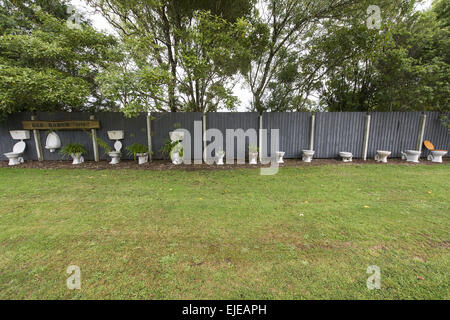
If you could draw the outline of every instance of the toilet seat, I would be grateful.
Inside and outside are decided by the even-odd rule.
[[[12,153],[17,154],[21,154],[25,151],[26,145],[27,144],[23,141],[21,141],[19,142],[14,145]]]
[[[120,152],[122,148],[122,144],[118,139],[114,144],[115,151]]]
[[[425,147],[429,150],[432,151],[430,150],[435,150],[435,147],[434,146],[430,141],[426,140],[424,142]],[[437,149],[436,151],[438,151]]]

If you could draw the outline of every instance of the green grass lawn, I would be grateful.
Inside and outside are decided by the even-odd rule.
[[[276,176],[259,176],[259,170],[246,169],[217,171],[49,170],[0,168],[0,299],[112,299],[367,299],[449,299],[449,266],[450,220],[449,185],[450,171],[448,165],[418,166],[392,165],[331,165],[297,168],[282,168]],[[81,290],[69,290],[66,286],[68,265],[80,266],[82,281]],[[376,264],[381,270],[381,290],[368,290],[366,268]]]

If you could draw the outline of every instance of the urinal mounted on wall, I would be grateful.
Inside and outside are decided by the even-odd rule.
[[[51,153],[55,152],[55,150],[60,148],[61,146],[61,142],[60,137],[53,131],[49,133],[46,140],[46,144],[45,148],[49,150]]]

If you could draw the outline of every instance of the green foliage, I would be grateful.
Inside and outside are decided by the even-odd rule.
[[[100,0],[90,0],[89,2],[97,7],[116,29],[125,44],[132,44],[128,51],[133,62],[132,65],[136,73],[132,79],[121,79],[126,72],[116,71],[118,76],[114,83],[132,83],[122,89],[104,90],[108,92],[121,91],[116,97],[129,98],[128,93],[125,97],[126,88],[141,95],[137,100],[135,93],[127,103],[132,114],[136,110],[141,110],[142,105],[151,106],[152,110],[169,111],[215,111],[219,108],[233,109],[238,100],[232,93],[238,71],[247,69],[250,61],[251,33],[251,26],[245,18],[249,16],[255,0],[239,0],[221,1],[197,0],[179,1],[173,0],[137,1],[111,0],[107,2]],[[147,74],[151,69],[149,81],[140,81],[142,72]],[[118,86],[108,82],[103,88]],[[110,79],[106,76],[101,78],[103,83]],[[110,19],[113,12],[118,20]],[[154,88],[156,82],[160,88]],[[144,95],[142,102],[142,91]]]
[[[69,143],[67,144],[61,148],[60,153],[61,154],[63,158],[67,158],[71,156],[73,154],[85,154],[87,153],[83,145],[82,145],[78,143]]]
[[[114,52],[116,41],[112,36],[107,36],[94,30],[89,24],[83,22],[80,29],[72,29],[67,26],[65,13],[66,7],[61,1],[30,1],[22,2],[10,0],[4,0],[0,6],[0,64],[0,113],[5,114],[22,111],[77,111],[103,109],[115,110],[114,105],[102,96],[95,82],[95,77],[108,62],[117,58]],[[42,5],[42,9],[35,5]]]
[[[450,72],[449,39],[449,29],[440,24],[437,11],[440,1],[435,2],[434,9],[424,12],[415,12],[412,7],[415,1],[401,1],[384,1],[378,4],[383,14],[381,30],[371,30],[361,23],[366,17],[363,10],[371,1],[362,2],[359,16],[352,11],[348,13],[345,20],[337,22],[331,21],[324,25],[325,29],[321,36],[313,39],[307,44],[309,53],[302,62],[302,70],[322,69],[322,73],[317,75],[311,86],[318,94],[320,104],[330,111],[405,111],[424,110],[445,112],[449,110],[448,98],[450,94],[449,76]]]
[[[131,145],[126,147],[127,151],[128,151],[127,154],[130,158],[132,156],[135,160],[137,156],[139,154],[144,154],[148,153],[148,146],[142,145],[144,144],[135,143]]]
[[[180,146],[178,141],[171,141],[171,139],[169,137],[165,142],[163,146],[160,150],[160,153],[168,158],[170,158],[171,157],[173,152],[179,152],[180,157],[182,158],[184,153],[183,148],[184,147]]]

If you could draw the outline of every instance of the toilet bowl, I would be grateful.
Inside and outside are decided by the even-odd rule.
[[[416,150],[404,150],[406,151],[402,152],[401,151],[402,159],[408,161],[406,162],[410,162],[419,163],[419,159],[421,152]]]
[[[307,162],[308,163],[312,161],[313,156],[315,152],[314,150],[302,150],[303,156],[302,155],[302,160],[303,162]]]
[[[224,164],[223,159],[225,155],[225,152],[223,151],[217,151],[216,153],[217,161],[217,165],[222,165]]]
[[[387,157],[391,155],[391,151],[389,151],[377,150],[377,154],[375,156],[375,160],[378,162],[387,163]]]
[[[181,165],[184,161],[183,156],[183,147],[182,142],[184,139],[184,132],[180,131],[171,131],[173,132],[169,132],[169,136],[172,143],[176,143],[173,147],[170,153],[170,157],[173,164],[177,165]]]
[[[284,163],[283,156],[284,158],[285,152],[277,151],[276,154],[277,163],[280,164]]]
[[[437,163],[442,163],[442,157],[446,155],[449,152],[446,150],[435,150],[435,148],[433,144],[430,141],[426,140],[424,142],[425,147],[432,153],[429,156],[428,154],[427,160]]]
[[[343,162],[352,162],[352,158],[353,156],[351,152],[339,152],[340,157],[342,158]]]
[[[47,137],[46,141],[46,145],[45,148],[49,150],[49,151],[53,153],[55,150],[60,148],[61,146],[61,141],[58,135],[54,132],[50,132]]]
[[[114,165],[120,163],[121,154],[122,144],[119,140],[124,138],[124,132],[121,130],[116,130],[114,131],[108,131],[108,135],[109,139],[114,140],[116,140],[114,144],[114,148],[115,150],[108,153],[108,154],[111,158],[110,164]]]
[[[24,162],[24,160],[21,156],[25,150],[26,148],[26,143],[22,140],[30,139],[30,132],[26,130],[16,130],[14,131],[10,131],[11,136],[15,140],[20,140],[22,141],[16,143],[13,147],[13,151],[8,153],[3,154],[8,158],[9,162],[8,165],[12,166],[17,165],[18,165]]]
[[[432,150],[430,155],[427,158],[427,160],[437,163],[441,163],[443,162],[442,157],[446,155],[448,152],[449,151],[441,150]]]
[[[25,150],[26,146],[25,142],[21,141],[14,145],[13,150],[12,152],[3,154],[9,159],[9,161],[8,165],[12,166],[17,165],[18,165],[24,162],[23,157],[21,157],[21,156]]]
[[[111,157],[111,160],[110,164],[116,164],[120,163],[121,154],[122,144],[121,142],[117,140],[114,144],[115,151],[112,151],[107,154]]]
[[[82,153],[74,153],[76,154],[71,154],[71,156],[73,160],[72,164],[75,165],[81,164],[84,163],[84,156],[83,158]]]

